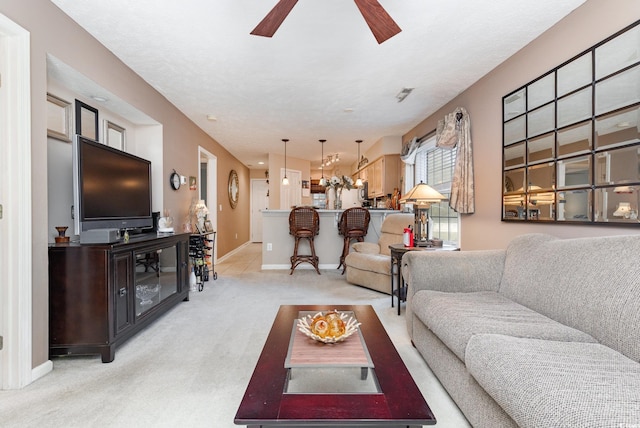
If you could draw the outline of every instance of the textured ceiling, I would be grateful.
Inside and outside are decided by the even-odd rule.
[[[313,161],[311,165],[320,165],[320,139],[326,139],[324,154],[339,153],[343,162],[355,162],[357,149],[356,139],[363,139],[362,151],[384,136],[401,136],[585,1],[577,0],[379,0],[403,31],[379,46],[352,0],[300,0],[272,39],[248,34],[276,4],[278,0],[51,0],[243,163],[254,168],[262,161],[267,162],[269,152],[283,154],[281,138],[290,138],[286,155]],[[405,87],[416,89],[400,104],[395,96]],[[216,121],[207,120],[208,115],[214,116]]]

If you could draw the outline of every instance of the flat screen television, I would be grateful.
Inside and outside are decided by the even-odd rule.
[[[151,162],[136,156],[105,145],[81,136],[75,135],[72,152],[73,170],[74,224],[76,234],[93,229],[141,229],[153,227],[152,211]]]

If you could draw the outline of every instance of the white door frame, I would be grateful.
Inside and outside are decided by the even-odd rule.
[[[262,213],[257,211],[255,206],[256,204],[263,205],[256,202],[261,200],[258,198],[264,197],[265,204],[263,209],[268,209],[269,205],[268,200],[268,196],[262,196],[255,194],[254,184],[255,185],[259,183],[264,185],[266,191],[268,192],[269,187],[267,183],[267,179],[251,179],[250,196],[250,211],[251,215],[250,222],[250,238],[251,242],[262,242],[262,236],[258,237],[254,236],[256,232],[254,229],[255,225],[256,217],[259,216],[261,220]]]
[[[0,351],[0,389],[18,389],[30,384],[33,378],[32,371],[32,246],[31,161],[31,101],[30,34],[0,13],[0,41],[6,63],[0,63],[2,77],[0,101],[0,114],[7,127],[0,130],[0,203],[4,209],[0,222],[0,333],[3,337],[3,347]]]
[[[207,161],[207,207],[209,211],[209,219],[211,222],[214,230],[217,231],[218,208],[217,195],[217,157],[202,147],[199,146],[198,151],[198,195],[200,195],[200,186],[202,181],[200,165],[204,157]],[[217,249],[218,241],[216,238],[214,245],[212,261],[215,267],[218,252]]]

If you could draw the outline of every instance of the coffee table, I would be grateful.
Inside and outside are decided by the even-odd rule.
[[[372,307],[368,305],[341,306],[293,305],[282,305],[278,312],[234,420],[236,425],[245,425],[250,428],[293,427],[376,427],[402,428],[436,424],[436,419],[404,364]],[[341,343],[331,345],[321,344],[303,336],[308,345],[296,338],[295,322],[303,313],[333,310],[351,313],[361,323],[360,332],[351,336]],[[341,352],[340,346],[346,345],[352,350],[346,351],[349,356],[320,363],[315,358],[306,366],[290,353],[295,343]]]

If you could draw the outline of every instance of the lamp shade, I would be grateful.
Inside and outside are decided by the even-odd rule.
[[[441,194],[441,193],[434,189],[430,186],[422,182],[421,182],[415,186],[401,198],[399,202],[403,204],[415,204],[422,205],[424,204],[437,203],[447,198]]]
[[[618,205],[617,209],[614,211],[613,216],[620,217],[628,217],[630,214],[631,210],[630,203],[628,202],[620,202]]]

